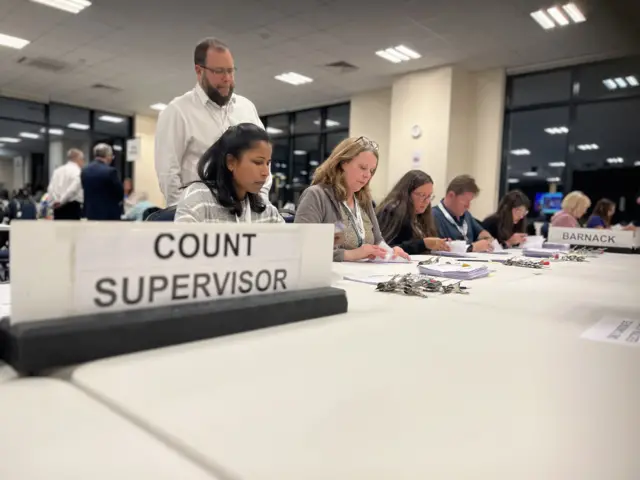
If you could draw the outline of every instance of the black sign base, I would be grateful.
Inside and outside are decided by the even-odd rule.
[[[7,322],[0,322],[0,352],[3,360],[22,374],[33,374],[46,369],[82,363],[102,358],[249,331],[347,312],[347,298],[344,290],[328,287],[324,288],[220,300],[175,306],[168,306],[22,323],[11,325]]]

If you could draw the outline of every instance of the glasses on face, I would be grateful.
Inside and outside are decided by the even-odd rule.
[[[428,195],[425,194],[420,192],[414,192],[413,195],[415,195],[418,199],[422,201],[426,201],[428,200],[430,204],[433,200],[434,200],[435,196],[434,194]]]
[[[376,152],[378,152],[379,148],[379,145],[374,141],[364,136],[361,136],[356,139],[356,143],[360,143],[361,144],[366,148]]]
[[[202,68],[216,75],[222,76],[223,75],[233,76],[235,75],[237,71],[237,67],[224,68],[222,67],[208,67],[204,65],[198,65]]]
[[[524,217],[528,215],[529,211],[528,209],[521,207],[517,209],[517,213],[522,217]]]

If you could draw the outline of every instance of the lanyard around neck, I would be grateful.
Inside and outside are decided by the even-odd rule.
[[[364,242],[365,235],[363,218],[362,218],[359,206],[358,205],[357,199],[354,198],[354,212],[350,209],[346,201],[343,204],[347,214],[349,221],[353,226],[357,237],[358,242],[358,246],[361,246]]]
[[[453,225],[455,226],[457,230],[461,233],[465,241],[468,241],[468,231],[469,227],[463,215],[463,225],[461,226],[455,221],[444,205],[440,202],[437,207],[441,210],[446,219]]]

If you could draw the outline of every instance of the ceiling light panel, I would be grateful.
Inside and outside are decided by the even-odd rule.
[[[421,55],[417,52],[403,45],[397,45],[399,46],[389,48],[382,50],[377,51],[376,54],[382,58],[389,61],[393,63],[399,63],[417,59],[421,58]]]
[[[566,166],[566,163],[564,162],[551,162],[547,164],[550,167],[557,168],[561,168]]]
[[[295,86],[302,85],[308,83],[313,82],[313,79],[297,73],[293,72],[288,72],[275,76],[275,79],[279,80],[283,82],[288,83]]]
[[[20,139],[11,137],[0,137],[0,142],[5,143],[20,143],[21,141]]]
[[[532,153],[527,149],[516,149],[509,152],[513,155],[518,156],[522,156],[529,155]]]
[[[552,127],[546,128],[544,129],[546,133],[553,135],[566,134],[570,131],[569,130],[566,126],[560,126],[556,127]]]
[[[283,130],[273,127],[268,126],[265,131],[269,134],[282,134],[283,132]]]
[[[640,166],[640,161],[635,161],[634,164],[634,166]]]
[[[523,173],[523,176],[532,177],[534,177],[538,175],[538,173],[534,171],[528,171]]]
[[[61,10],[71,13],[76,14],[88,7],[91,6],[91,2],[86,0],[31,0],[32,2],[37,3]]]
[[[151,105],[150,104],[150,108],[157,111],[161,111],[165,109],[167,106],[166,104],[162,103],[156,103]]]
[[[19,135],[20,137],[28,139],[37,139],[41,137],[37,134],[29,132],[21,132]]]
[[[614,157],[610,158],[607,158],[606,162],[610,164],[620,164],[624,163],[624,159],[621,157]]]
[[[515,184],[519,183],[519,179],[515,178],[509,178],[508,181],[509,184]]]
[[[103,115],[99,117],[98,116],[98,120],[109,123],[113,123],[118,124],[124,122],[124,118],[110,115]]]
[[[600,147],[596,144],[579,144],[581,145],[577,145],[577,148],[582,151],[589,151],[598,150],[599,148]]]
[[[89,130],[90,126],[85,124],[79,123],[71,123],[67,125],[70,128],[78,130]]]
[[[21,49],[30,43],[28,40],[26,40],[8,35],[2,34],[0,32],[0,46],[3,46],[16,49]]]
[[[555,6],[546,9],[542,9],[531,13],[531,16],[543,29],[548,30],[558,27],[564,27],[568,25],[579,23],[586,21],[586,17],[574,3],[567,3],[561,7]]]
[[[545,180],[550,183],[557,183],[561,181],[560,177],[550,177]]]

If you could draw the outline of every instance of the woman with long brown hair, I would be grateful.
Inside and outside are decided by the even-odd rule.
[[[433,199],[433,180],[428,174],[420,170],[411,170],[400,179],[380,205],[377,211],[378,220],[383,238],[389,245],[399,246],[406,252],[410,254],[421,254],[431,251],[450,250],[445,239],[437,238],[437,230],[433,219],[431,203]]]
[[[586,228],[594,228],[607,229],[611,228],[613,215],[615,214],[616,206],[614,202],[606,198],[603,198],[598,201],[595,206],[592,213],[587,222]]]
[[[316,169],[311,186],[303,192],[295,216],[294,223],[329,223],[343,227],[342,243],[334,248],[333,261],[354,261],[377,258],[385,258],[388,252],[381,244],[383,240],[374,211],[369,183],[376,170],[378,161],[378,145],[367,137],[346,138],[337,145],[327,160]],[[402,249],[395,247],[393,254],[405,258],[409,258]]]
[[[493,238],[497,239],[503,247],[512,247],[521,244],[526,237],[526,219],[530,206],[530,200],[521,190],[513,190],[508,193],[500,200],[497,212],[487,217],[482,223],[487,232],[489,232]]]

